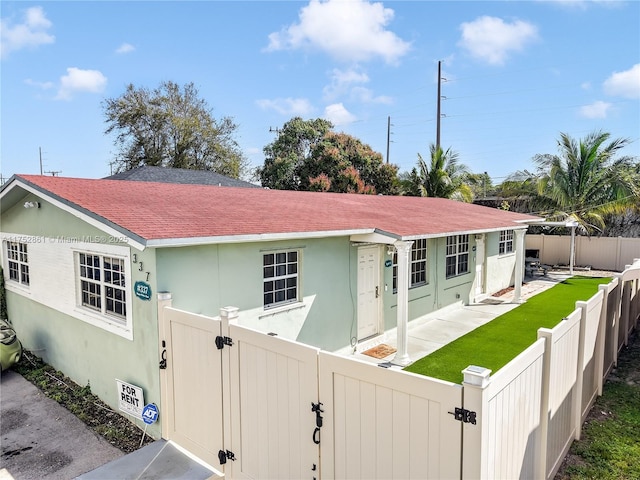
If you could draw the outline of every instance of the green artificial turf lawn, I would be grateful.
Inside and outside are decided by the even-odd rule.
[[[479,366],[490,369],[493,374],[527,348],[537,340],[537,330],[542,327],[553,328],[575,309],[575,302],[588,300],[597,292],[599,284],[608,284],[611,278],[572,277],[539,294],[530,298],[523,304],[448,344],[405,368],[408,371],[460,384],[463,379],[462,370],[471,365]]]

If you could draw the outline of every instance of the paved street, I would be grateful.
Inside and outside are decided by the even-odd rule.
[[[54,400],[48,398],[33,385],[18,374],[10,370],[2,373],[0,385],[0,432],[2,448],[2,455],[0,461],[0,479],[31,480],[70,480],[108,462],[124,455],[121,451],[111,445],[92,431],[81,421]]]

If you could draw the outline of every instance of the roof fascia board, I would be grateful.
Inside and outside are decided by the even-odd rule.
[[[119,237],[124,235],[127,239],[127,244],[141,251],[145,250],[145,240],[129,231],[103,219],[103,218],[87,209],[80,207],[65,199],[29,183],[18,177],[13,180],[14,184],[2,191],[2,197],[7,192],[15,188],[21,188],[30,193],[43,198],[49,203],[74,216],[109,235]]]
[[[146,247],[179,247],[212,244],[244,243],[282,241],[318,238],[322,238],[357,235],[369,233],[373,231],[371,228],[364,230],[350,230],[306,232],[263,234],[218,236],[183,238],[150,239],[146,243]]]
[[[364,243],[383,244],[387,244],[389,245],[394,243],[398,240],[397,236],[386,233],[382,233],[379,231],[375,231],[375,232],[363,234],[355,234],[350,237],[351,242]]]
[[[511,226],[497,227],[485,229],[479,229],[463,231],[458,231],[444,232],[435,234],[423,235],[416,235],[402,236],[399,240],[408,241],[427,238],[433,239],[436,238],[441,238],[456,235],[470,235],[499,232],[506,230],[525,230],[529,227],[525,225],[526,226]]]

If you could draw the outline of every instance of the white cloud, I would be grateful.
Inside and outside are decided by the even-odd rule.
[[[487,16],[482,16],[472,22],[466,22],[461,24],[462,37],[458,44],[476,58],[493,65],[503,65],[510,53],[521,51],[530,43],[538,38],[537,26],[520,20],[508,23],[499,18]]]
[[[126,54],[135,51],[135,47],[132,45],[128,43],[123,43],[116,49],[116,53],[119,54]]]
[[[560,5],[559,6],[572,9],[585,10],[593,5],[600,6],[616,8],[624,4],[626,0],[536,0],[550,4]]]
[[[328,105],[325,109],[324,118],[330,121],[333,125],[338,126],[348,124],[354,122],[357,118],[347,110],[341,102],[336,104]]]
[[[44,90],[48,90],[54,87],[54,86],[53,82],[41,82],[30,79],[26,79],[24,82],[25,84]]]
[[[357,69],[346,69],[348,70],[333,69],[330,74],[330,84],[324,87],[323,92],[324,98],[330,101],[348,93],[354,84],[361,84],[368,83],[370,79],[366,73],[358,71]]]
[[[604,83],[604,90],[606,94],[613,96],[618,96],[635,99],[640,97],[640,64],[635,64],[633,67],[626,71],[622,72],[614,72]]]
[[[107,83],[107,79],[100,71],[94,70],[84,70],[74,67],[70,67],[66,69],[68,73],[60,78],[60,87],[56,99],[67,100],[71,99],[74,93],[79,92],[99,93],[103,91]]]
[[[332,69],[330,76],[330,84],[324,87],[323,92],[324,99],[327,101],[334,101],[343,96],[347,96],[350,100],[365,103],[382,103],[387,104],[392,103],[392,98],[384,96],[375,96],[372,90],[361,85],[368,83],[370,79],[368,75],[356,68],[346,70]]]
[[[265,99],[257,100],[257,105],[264,110],[273,110],[283,115],[300,116],[307,116],[314,110],[311,104],[307,99],[299,98],[292,98]]]
[[[388,96],[381,95],[375,96],[372,90],[364,87],[355,87],[351,90],[350,97],[351,100],[356,101],[363,103],[388,104],[386,105],[393,104],[393,98]]]
[[[10,52],[20,50],[24,48],[34,48],[40,45],[54,43],[55,37],[47,32],[53,25],[46,17],[42,7],[32,7],[26,10],[23,23],[15,24],[12,25],[8,20],[4,19],[0,20],[0,57],[5,58]]]
[[[601,101],[597,101],[589,105],[581,107],[580,112],[581,116],[590,119],[602,119],[606,118],[609,111],[612,105],[608,103]]]
[[[365,61],[378,57],[383,58],[387,63],[394,64],[410,50],[410,43],[403,40],[386,28],[395,15],[392,9],[384,8],[382,3],[372,3],[362,0],[331,0],[325,1],[311,0],[309,4],[300,10],[299,21],[280,31],[269,34],[268,51],[306,49],[318,49],[341,61],[356,62]]]

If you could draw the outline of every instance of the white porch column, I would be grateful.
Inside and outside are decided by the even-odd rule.
[[[397,264],[398,268],[397,275],[397,351],[395,356],[391,363],[403,366],[410,364],[410,358],[408,354],[408,300],[409,278],[409,257],[412,249],[413,241],[397,241],[394,245],[397,251]]]
[[[575,231],[576,227],[575,225],[571,225],[571,235],[570,256],[570,275],[574,275],[574,269],[575,249]]]
[[[516,259],[514,279],[514,293],[513,302],[518,303],[522,302],[521,296],[524,271],[523,273],[524,265],[524,241],[525,229],[515,230],[515,247]]]

